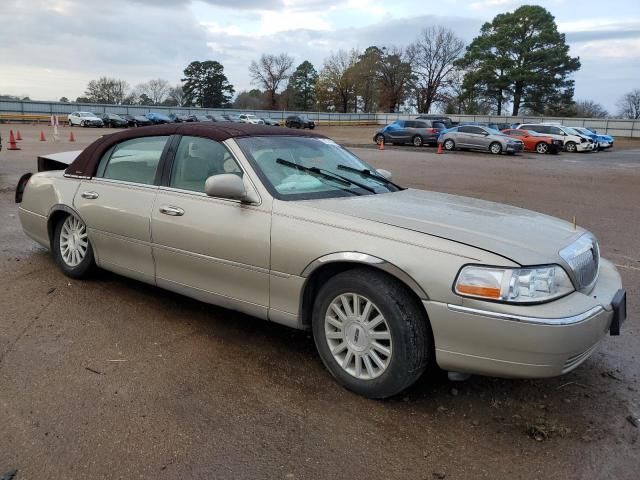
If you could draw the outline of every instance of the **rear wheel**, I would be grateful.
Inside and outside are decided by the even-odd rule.
[[[548,153],[549,149],[548,144],[545,142],[539,142],[536,146],[535,148],[536,152],[540,154],[544,154]]]
[[[54,231],[53,254],[56,261],[65,275],[74,278],[81,278],[86,276],[95,268],[95,262],[92,247],[88,238],[88,234],[86,226],[83,221],[74,215],[68,215],[57,223]]]
[[[455,142],[451,139],[446,139],[443,144],[443,148],[448,151],[453,151],[455,148]]]
[[[433,341],[427,318],[419,303],[399,281],[382,273],[361,269],[353,269],[334,276],[319,291],[314,304],[312,323],[314,340],[321,359],[332,375],[346,388],[370,398],[384,398],[397,394],[415,382],[425,370],[433,353]]]
[[[565,151],[570,152],[568,153],[573,153],[577,151],[576,143],[572,141],[570,141],[565,144]]]
[[[502,151],[502,147],[500,143],[498,142],[494,142],[490,144],[489,149],[492,154],[500,154]]]
[[[415,136],[414,136],[412,140],[412,144],[416,147],[421,147],[423,144],[423,140],[421,136],[417,135]]]

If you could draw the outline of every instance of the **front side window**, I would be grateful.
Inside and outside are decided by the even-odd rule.
[[[103,156],[100,162],[96,176],[108,179],[118,180],[150,185],[154,183],[157,169],[169,136],[155,136],[138,138],[124,141],[109,149]]]
[[[204,192],[205,180],[211,176],[228,173],[242,175],[242,171],[227,148],[219,142],[204,138],[188,136],[183,136],[180,141],[172,167],[170,183],[170,187],[199,192]]]
[[[376,174],[375,169],[331,140],[324,138],[278,136],[242,137],[236,141],[272,195],[282,200],[291,200],[385,193],[396,191],[400,188],[395,186]],[[367,170],[369,174],[355,171],[353,169],[360,171]]]

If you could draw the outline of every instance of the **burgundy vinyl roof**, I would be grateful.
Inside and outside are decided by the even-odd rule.
[[[108,150],[111,146],[125,140],[136,138],[154,136],[168,136],[174,134],[196,136],[207,138],[221,142],[231,138],[254,136],[294,136],[324,138],[324,136],[310,131],[263,125],[225,122],[213,123],[175,123],[128,129],[101,137],[85,148],[65,171],[65,174],[88,177],[92,177],[104,152]]]

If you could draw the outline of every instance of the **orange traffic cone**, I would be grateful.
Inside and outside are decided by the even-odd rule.
[[[17,130],[16,139],[17,141],[21,141],[23,140],[22,138],[19,130]]]
[[[40,141],[46,141],[46,139],[43,131],[41,131],[40,137]]]
[[[438,154],[442,154],[443,152],[442,143],[438,143],[437,155]]]
[[[8,150],[22,150],[17,146],[16,141],[12,129],[11,131],[10,129],[9,144]]]
[[[75,142],[75,139],[73,131],[71,129],[69,137],[69,142]]]
[[[383,137],[379,145],[379,150],[384,150],[384,139]]]

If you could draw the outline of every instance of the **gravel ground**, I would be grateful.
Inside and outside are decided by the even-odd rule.
[[[590,359],[572,373],[556,379],[522,381],[477,377],[453,384],[442,375],[424,377],[406,393],[386,401],[368,401],[338,387],[321,365],[309,335],[169,293],[104,271],[90,281],[71,281],[58,271],[49,255],[21,233],[12,189],[21,173],[35,170],[35,157],[40,153],[78,149],[108,130],[74,130],[77,142],[68,144],[68,128],[61,128],[61,141],[38,142],[40,127],[22,127],[22,152],[0,151],[0,475],[17,468],[17,479],[151,478],[155,479],[304,478],[464,479],[489,478],[637,479],[640,468],[640,377],[640,303],[640,151],[632,148],[582,155],[537,156],[532,153],[510,157],[462,152],[437,155],[432,148],[351,149],[376,166],[393,171],[395,180],[404,185],[505,202],[568,219],[572,217],[599,237],[604,255],[618,265],[629,295],[629,318],[620,337],[608,337]],[[372,128],[318,129],[351,146],[371,141]],[[0,126],[6,147],[8,127]]]

